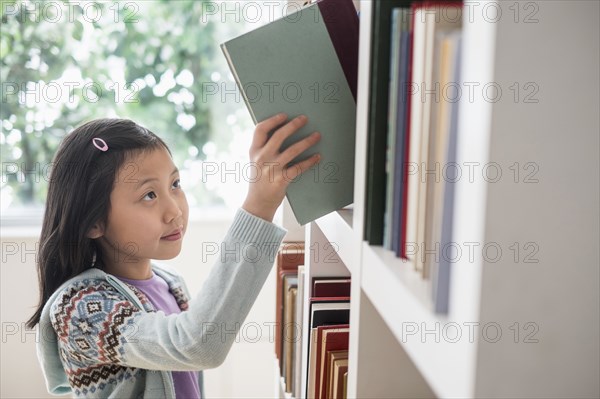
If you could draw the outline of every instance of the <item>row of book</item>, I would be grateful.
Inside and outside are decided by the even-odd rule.
[[[304,397],[313,398],[345,398],[347,389],[350,300],[350,278],[338,277],[320,277],[310,278],[304,271],[304,242],[289,242],[283,244],[277,255],[276,327],[275,351],[285,392],[296,398]],[[303,350],[306,355],[306,373],[302,372]],[[304,309],[304,297],[308,298],[308,309]],[[303,347],[303,338],[306,333],[306,347]]]
[[[423,278],[431,280],[431,293],[435,311],[442,313],[447,312],[451,256],[448,251],[451,241],[454,188],[459,172],[456,167],[456,144],[458,109],[460,94],[460,59],[462,16],[462,2],[430,2],[382,1],[373,3],[371,50],[370,103],[369,113],[368,150],[364,239],[372,245],[382,245],[396,255],[410,261]]]
[[[457,113],[460,91],[460,63],[462,4],[458,2],[388,0],[372,2],[372,16],[369,93],[360,93],[369,100],[367,166],[365,188],[364,239],[371,245],[381,245],[410,262],[423,277],[430,280],[435,311],[447,313],[450,266],[447,246],[451,241],[453,198],[457,169],[447,167],[455,164]],[[282,151],[315,131],[321,132],[320,142],[291,162],[300,162],[317,151],[322,155],[319,167],[291,181],[286,193],[295,217],[301,225],[353,203],[359,27],[359,17],[351,0],[318,0],[291,14],[224,43],[221,47],[255,124],[282,111],[291,117],[303,114],[308,116],[308,123],[282,143]],[[292,97],[288,89],[256,94],[257,87],[294,88],[295,92],[305,94]]]

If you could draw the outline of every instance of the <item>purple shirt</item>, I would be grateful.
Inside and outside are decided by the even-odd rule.
[[[167,315],[174,313],[180,313],[181,311],[165,280],[153,273],[153,277],[145,280],[135,280],[119,277],[119,279],[134,286],[145,294],[156,310],[161,310]],[[176,396],[179,399],[200,399],[198,379],[198,373],[191,371],[171,371],[173,378]]]

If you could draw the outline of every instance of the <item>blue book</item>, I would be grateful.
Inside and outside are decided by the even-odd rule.
[[[402,16],[402,27],[400,43],[400,61],[397,98],[396,103],[396,111],[397,117],[395,135],[396,133],[393,181],[392,235],[392,249],[398,258],[401,255],[402,227],[405,222],[402,217],[403,204],[405,163],[405,153],[407,129],[407,108],[409,71],[410,29],[410,9],[403,9]]]
[[[397,154],[395,149],[396,141],[397,117],[397,101],[399,89],[398,85],[400,80],[399,74],[400,62],[400,49],[402,24],[400,8],[393,8],[391,17],[392,23],[390,43],[390,65],[389,88],[388,111],[387,145],[386,154],[386,173],[387,177],[386,190],[386,200],[384,214],[384,225],[383,246],[385,249],[392,250],[392,225],[394,182],[394,162]]]
[[[449,176],[443,187],[443,209],[442,224],[440,242],[440,258],[438,266],[432,268],[432,293],[435,313],[447,313],[449,306],[449,299],[451,268],[452,263],[458,256],[452,252],[452,232],[453,226],[455,187],[454,176]],[[447,156],[447,166],[456,163],[457,132],[458,122],[458,101],[452,104],[450,115],[450,126],[448,139]],[[454,45],[453,64],[453,82],[460,82],[461,36],[460,32],[455,32],[451,36]],[[454,93],[449,95],[450,98],[454,98]]]

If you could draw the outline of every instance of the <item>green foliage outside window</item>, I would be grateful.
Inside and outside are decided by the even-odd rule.
[[[214,4],[206,1],[153,1],[68,2],[60,1],[2,2],[1,34],[0,39],[2,93],[0,116],[1,128],[0,137],[2,165],[2,210],[16,207],[44,205],[53,155],[61,139],[75,127],[84,122],[98,117],[117,117],[130,118],[158,134],[169,144],[176,164],[182,171],[182,183],[192,207],[225,205],[230,194],[221,188],[222,173],[214,173],[215,182],[207,182],[202,165],[211,162],[213,172],[233,149],[245,148],[240,138],[250,143],[252,124],[242,101],[231,92],[237,91],[218,44],[249,29],[242,19],[228,23],[213,15],[207,16],[207,10],[214,10]]]

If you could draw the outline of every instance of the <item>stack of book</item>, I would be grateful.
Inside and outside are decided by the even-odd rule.
[[[309,331],[307,397],[316,398],[344,398],[344,394],[348,360],[350,302],[350,278],[321,279],[314,278],[312,282],[308,287],[313,289],[309,293],[309,305],[308,320],[301,320],[307,327],[305,331]]]
[[[455,161],[456,136],[458,101],[461,95],[460,78],[460,57],[462,18],[462,3],[450,2],[427,2],[383,1],[374,3],[371,60],[368,166],[367,174],[364,239],[371,245],[379,245],[410,261],[423,278],[431,280],[433,302],[436,312],[447,312],[450,262],[454,183],[460,178],[460,168]]]
[[[275,350],[276,356],[279,361],[279,370],[284,383],[285,392],[291,393],[294,388],[295,380],[296,364],[300,359],[298,345],[301,341],[301,331],[296,320],[300,320],[297,310],[301,312],[302,296],[298,295],[298,273],[304,262],[304,242],[285,242],[277,254],[276,313]]]
[[[285,392],[294,397],[327,398],[345,398],[347,383],[350,303],[350,278],[338,277],[316,277],[311,279],[305,273],[303,262],[304,258],[304,244],[300,242],[284,244],[278,253],[277,262],[277,272],[276,355],[279,361],[281,377]],[[306,374],[307,378],[303,380],[302,365],[302,334],[304,330],[308,336]],[[306,295],[308,299],[306,313],[302,299]]]

